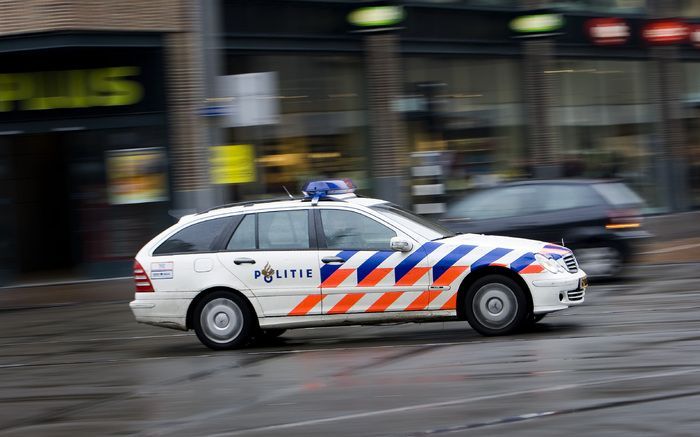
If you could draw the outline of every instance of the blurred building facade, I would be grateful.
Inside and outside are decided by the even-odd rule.
[[[695,23],[700,23],[700,0],[441,0],[376,2],[324,0],[201,0],[106,1],[0,0],[0,251],[0,282],[38,276],[40,272],[76,272],[80,276],[110,276],[127,271],[135,249],[171,221],[167,211],[198,209],[222,202],[297,191],[302,181],[315,176],[351,177],[367,192],[411,205],[411,183],[444,186],[432,194],[443,199],[498,180],[527,177],[612,177],[624,179],[646,199],[652,211],[680,211],[700,206],[700,50],[694,45]],[[275,71],[279,113],[272,124],[231,127],[203,113],[227,98],[213,83],[218,76]],[[254,173],[251,182],[219,185],[210,183],[210,145],[252,145]],[[402,19],[367,27],[347,22],[349,15],[360,7],[401,6]],[[645,37],[648,24],[670,17],[656,34],[681,21],[689,33],[682,41],[659,44]],[[514,18],[554,13],[563,19],[558,28],[538,31],[513,29]]]
[[[94,0],[78,1],[22,0],[0,2],[0,192],[0,282],[124,275],[137,247],[170,222],[167,213],[175,192],[193,193],[208,186],[208,168],[198,153],[206,148],[206,127],[196,112],[204,97],[197,9],[194,2],[169,0],[108,2]]]

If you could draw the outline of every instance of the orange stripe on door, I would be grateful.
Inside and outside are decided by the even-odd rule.
[[[359,283],[356,285],[361,286],[365,286],[369,287],[374,286],[378,283],[389,273],[394,269],[390,268],[376,268],[369,274]]]
[[[321,284],[320,287],[334,288],[341,284],[347,277],[351,274],[357,270],[354,269],[338,269]]]
[[[386,292],[365,311],[367,312],[383,312],[404,293],[399,291],[397,292]]]
[[[523,269],[518,273],[523,274],[530,274],[543,272],[544,268],[538,264],[533,263],[529,265]]]
[[[307,314],[327,295],[317,294],[312,294],[303,299],[288,315],[291,316],[302,316]]]
[[[398,286],[409,286],[413,285],[430,270],[430,267],[414,267],[401,278],[395,285]]]
[[[406,307],[404,311],[417,311],[425,309],[429,304],[434,297],[433,295],[431,299],[431,294],[436,295],[438,293],[432,293],[429,291],[424,291],[407,307]]]
[[[335,305],[329,310],[327,314],[341,314],[345,313],[353,307],[366,293],[351,293],[346,295]]]
[[[442,286],[449,285],[460,275],[470,267],[468,266],[454,266],[447,269],[440,277],[435,279],[433,283],[434,286]]]
[[[443,310],[451,310],[456,309],[456,305],[457,293],[456,291],[440,309]]]

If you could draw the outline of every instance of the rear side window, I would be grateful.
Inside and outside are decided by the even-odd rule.
[[[603,183],[593,185],[594,189],[601,195],[603,196],[608,203],[614,206],[631,205],[639,205],[643,204],[643,200],[633,191],[624,184],[622,183]]]
[[[179,231],[169,238],[153,251],[153,255],[161,255],[181,253],[186,253],[207,252],[212,251],[215,240],[221,235],[225,228],[231,222],[231,217],[223,217],[193,224]]]
[[[255,226],[255,215],[251,214],[245,216],[236,229],[228,244],[226,249],[230,251],[243,251],[254,250],[256,249]]]
[[[258,214],[258,229],[259,249],[264,250],[287,249],[285,250],[304,249],[310,249],[308,213],[308,210],[298,210],[296,211],[281,211]]]
[[[538,191],[538,197],[541,203],[541,211],[546,212],[569,209],[595,206],[602,203],[600,198],[590,186],[586,185],[541,185]]]

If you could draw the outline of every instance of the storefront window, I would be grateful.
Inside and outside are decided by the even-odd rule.
[[[696,62],[691,63],[683,63],[684,81],[684,90],[683,97],[685,111],[686,145],[685,151],[686,151],[685,161],[688,166],[688,172],[689,184],[691,192],[691,202],[694,207],[700,207],[700,63]]]
[[[492,181],[521,175],[523,156],[523,124],[521,102],[520,78],[517,61],[504,59],[472,59],[441,57],[409,57],[404,60],[405,94],[398,103],[399,110],[403,112],[409,136],[409,142],[414,152],[414,165],[421,165],[420,159],[430,154],[432,160],[441,164],[444,170],[436,182],[444,182],[448,195]]]
[[[245,184],[237,187],[230,197],[241,198],[258,196],[262,194],[284,193],[284,187],[295,193],[302,183],[312,177],[350,177],[362,188],[367,188],[369,184],[365,85],[363,81],[362,61],[360,57],[319,55],[313,56],[295,54],[291,55],[231,56],[228,61],[228,75],[258,72],[276,72],[278,80],[278,96],[280,112],[279,122],[273,125],[229,128],[227,134],[227,142],[254,144],[256,149],[257,181],[253,184]]]
[[[654,144],[653,128],[654,114],[649,99],[647,84],[648,73],[646,63],[637,61],[579,60],[559,60],[553,70],[544,72],[554,77],[555,89],[553,120],[560,133],[562,152],[562,165],[565,176],[571,177],[622,178],[644,197],[651,207],[661,207],[657,195],[657,179],[654,164],[659,155]]]
[[[680,4],[680,16],[685,17],[689,17],[693,18],[700,17],[700,0],[679,0]]]
[[[163,125],[139,127],[125,125],[120,128],[73,130],[63,132],[25,133],[0,137],[0,182],[0,247],[5,251],[0,254],[0,260],[9,255],[11,262],[0,267],[0,280],[22,282],[40,277],[70,279],[77,277],[98,277],[123,276],[131,271],[134,255],[142,245],[170,223],[167,213],[169,194],[167,167],[166,131]],[[43,256],[36,256],[39,249]]]

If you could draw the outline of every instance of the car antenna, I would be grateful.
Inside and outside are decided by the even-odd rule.
[[[565,246],[565,245],[563,237],[562,236],[561,242],[561,244],[564,248]]]
[[[286,192],[290,199],[294,199],[293,195],[291,195],[291,194],[285,186],[284,185],[282,186],[285,192]]]

